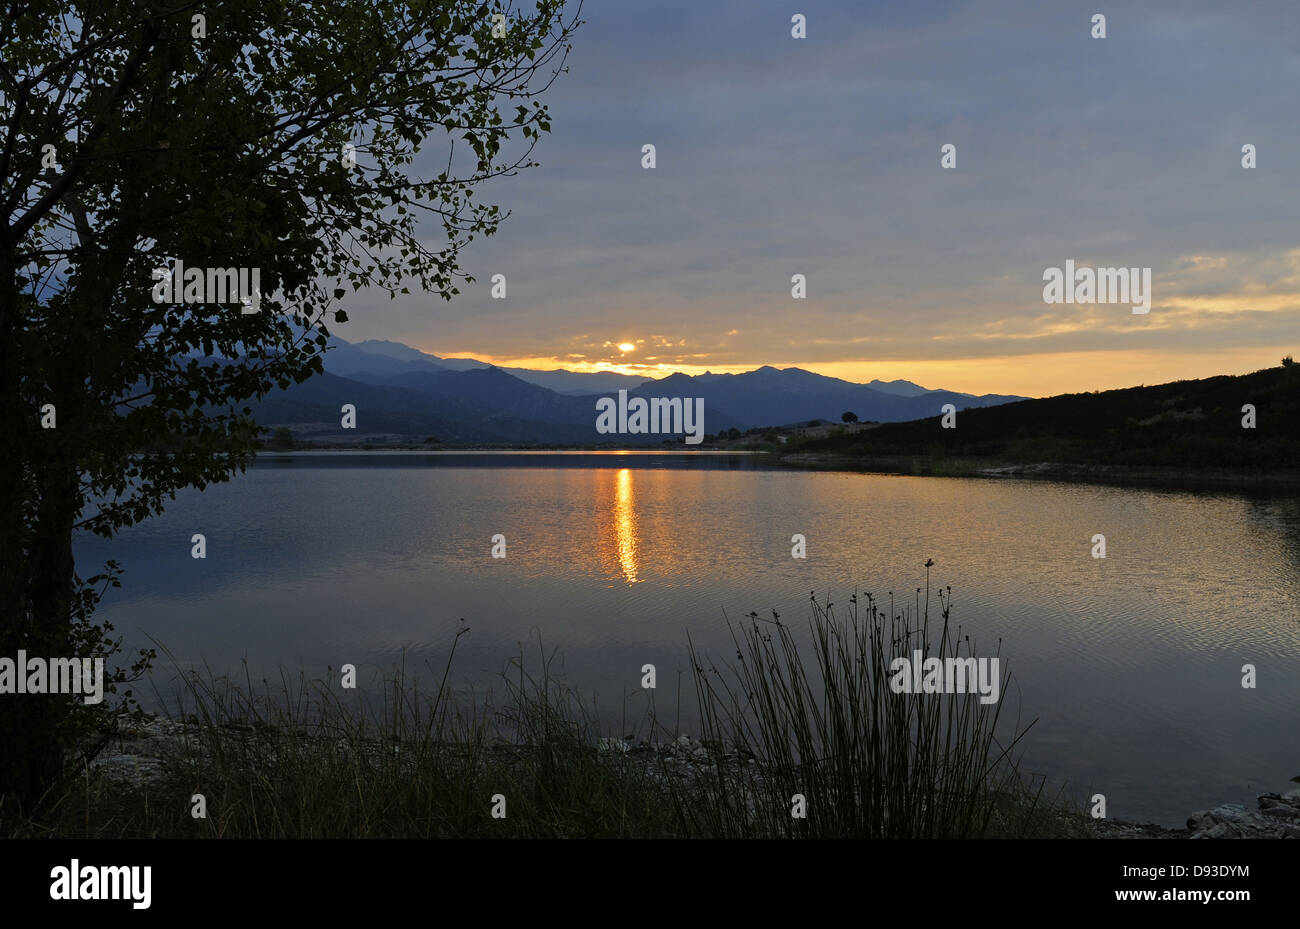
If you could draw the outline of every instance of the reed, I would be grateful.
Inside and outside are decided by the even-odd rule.
[[[626,718],[611,739],[594,702],[577,695],[554,671],[556,652],[513,658],[488,693],[459,693],[450,686],[455,644],[426,692],[404,663],[375,687],[343,690],[334,671],[317,681],[282,673],[277,682],[219,677],[206,670],[186,672],[166,715],[177,724],[158,778],[129,784],[86,769],[36,817],[5,830],[12,835],[232,837],[955,837],[1084,834],[1083,818],[1018,770],[1016,752],[1026,729],[1003,717],[1004,700],[981,704],[977,694],[894,693],[889,684],[890,661],[918,649],[938,657],[974,654],[974,642],[950,626],[951,592],[936,592],[942,623],[931,627],[929,582],[906,608],[854,595],[842,610],[813,598],[804,642],[778,615],[731,624],[736,661],[717,663],[689,647],[700,740],[689,758],[663,749],[677,732],[660,723],[651,704],[634,727],[648,736],[641,747],[623,740]],[[206,817],[193,817],[195,794],[205,797]],[[792,816],[795,794],[802,796],[805,817]],[[1012,678],[1004,672],[999,693],[1006,696]]]
[[[1025,834],[1041,830],[1060,802],[1042,803],[1041,789],[1021,776],[1016,749],[1028,729],[1003,718],[1003,700],[984,704],[977,693],[896,693],[890,685],[892,663],[919,650],[927,657],[976,657],[974,643],[951,625],[951,590],[936,592],[942,625],[932,629],[928,583],[908,609],[853,595],[842,612],[812,597],[808,636],[812,648],[801,649],[793,630],[774,611],[769,621],[751,613],[744,623],[731,626],[736,658],[720,666],[690,649],[704,743],[725,746],[706,781],[706,799],[681,806],[680,813],[690,833],[740,837],[765,836],[927,838]],[[1012,676],[1003,670],[998,693],[1007,694]]]

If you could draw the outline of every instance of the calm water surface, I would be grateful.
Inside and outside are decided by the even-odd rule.
[[[777,609],[788,622],[805,623],[810,591],[843,604],[853,592],[908,594],[924,583],[928,557],[934,585],[952,585],[957,620],[988,654],[999,639],[1014,679],[1006,710],[1037,721],[1027,740],[1026,768],[1065,782],[1077,798],[1104,792],[1110,816],[1180,825],[1191,811],[1288,787],[1300,764],[1300,500],[1033,482],[769,470],[750,456],[682,454],[316,454],[268,456],[230,483],[180,495],[163,515],[108,542],[86,537],[77,546],[83,571],[109,556],[125,565],[123,588],[108,595],[101,612],[133,646],[157,638],[183,663],[204,661],[216,671],[302,669],[313,675],[350,661],[371,674],[394,667],[405,650],[408,666],[440,663],[463,619],[471,631],[459,644],[457,684],[482,689],[520,647],[559,646],[565,678],[609,707],[643,708],[639,669],[647,662],[658,666],[660,714],[673,705],[678,671],[686,672],[687,630],[702,650],[728,657],[726,618]],[[807,536],[807,560],[790,558],[793,533]],[[192,559],[190,537],[206,535],[207,559]],[[1107,559],[1090,557],[1093,534],[1106,535]],[[1258,688],[1242,689],[1241,667],[1257,667]],[[507,539],[506,559],[489,557],[497,532]]]

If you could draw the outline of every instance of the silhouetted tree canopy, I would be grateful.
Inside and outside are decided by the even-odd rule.
[[[551,123],[538,97],[561,70],[577,20],[561,0],[538,0],[530,10],[476,0],[268,3],[263,0],[160,0],[115,3],[36,0],[0,11],[0,179],[5,221],[0,233],[0,409],[14,449],[0,458],[0,654],[74,655],[111,647],[89,617],[103,584],[115,583],[115,567],[89,578],[74,570],[71,541],[75,528],[107,536],[158,511],[179,489],[227,479],[245,464],[260,440],[245,403],[322,371],[320,353],[349,293],[371,286],[402,294],[413,283],[448,300],[458,292],[460,250],[477,236],[492,234],[506,213],[473,197],[481,183],[531,165],[532,147]],[[0,695],[0,792],[10,804],[28,802],[55,776],[69,700]],[[261,298],[257,313],[230,302],[156,303],[154,271],[178,261],[188,268],[259,269]],[[416,155],[432,145],[429,166],[416,174]]]

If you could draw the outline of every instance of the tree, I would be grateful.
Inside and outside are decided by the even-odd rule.
[[[280,426],[275,430],[271,445],[278,449],[292,449],[294,444],[294,439],[291,430],[286,426]]]
[[[363,3],[285,4],[251,0],[164,0],[120,4],[35,0],[0,11],[0,197],[5,202],[0,244],[0,419],[16,441],[0,462],[0,655],[74,656],[118,647],[90,617],[102,592],[119,581],[114,563],[90,577],[75,569],[73,531],[109,535],[158,511],[180,488],[227,480],[244,467],[260,439],[246,402],[321,372],[321,356],[348,292],[371,286],[405,294],[409,281],[448,300],[460,291],[459,251],[477,236],[492,234],[506,213],[472,199],[476,186],[531,165],[532,148],[551,122],[538,97],[562,70],[576,20],[559,0],[538,0],[532,10],[514,10],[502,0],[367,0]],[[31,805],[57,777],[82,708],[72,697],[0,696],[0,818]],[[204,290],[204,269],[242,269],[261,284],[246,306]],[[190,303],[155,302],[162,270],[200,271]],[[415,157],[431,140],[438,143],[431,175],[415,173]],[[416,217],[431,217],[444,241],[434,248]]]
[[[842,414],[841,418],[844,423],[854,423],[858,422],[858,416],[853,412],[847,411]]]

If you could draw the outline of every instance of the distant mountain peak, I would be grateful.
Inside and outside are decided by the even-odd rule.
[[[876,379],[869,382],[866,386],[887,393],[899,396],[913,397],[934,392],[913,382],[901,379],[886,381]],[[974,396],[963,393],[962,396]]]
[[[678,371],[659,377],[602,372],[542,371],[501,366],[471,358],[444,358],[390,340],[367,340],[353,344],[334,336],[324,361],[327,373],[377,385],[407,387],[435,395],[454,405],[438,408],[446,415],[510,415],[522,421],[534,417],[548,422],[562,410],[568,419],[587,417],[592,397],[612,396],[621,388],[642,397],[703,397],[712,421],[749,427],[822,420],[837,421],[844,411],[852,411],[862,420],[885,422],[920,418],[933,414],[941,404],[951,402],[961,409],[999,404],[1024,398],[995,395],[974,396],[950,391],[932,390],[902,379],[861,384],[795,367],[780,368],[769,364],[738,374],[706,372],[692,376]],[[573,407],[569,400],[582,400]]]
[[[375,354],[385,355],[400,360],[426,360],[436,363],[439,359],[435,356],[401,343],[387,340],[367,340],[357,343],[352,343],[355,348]]]

